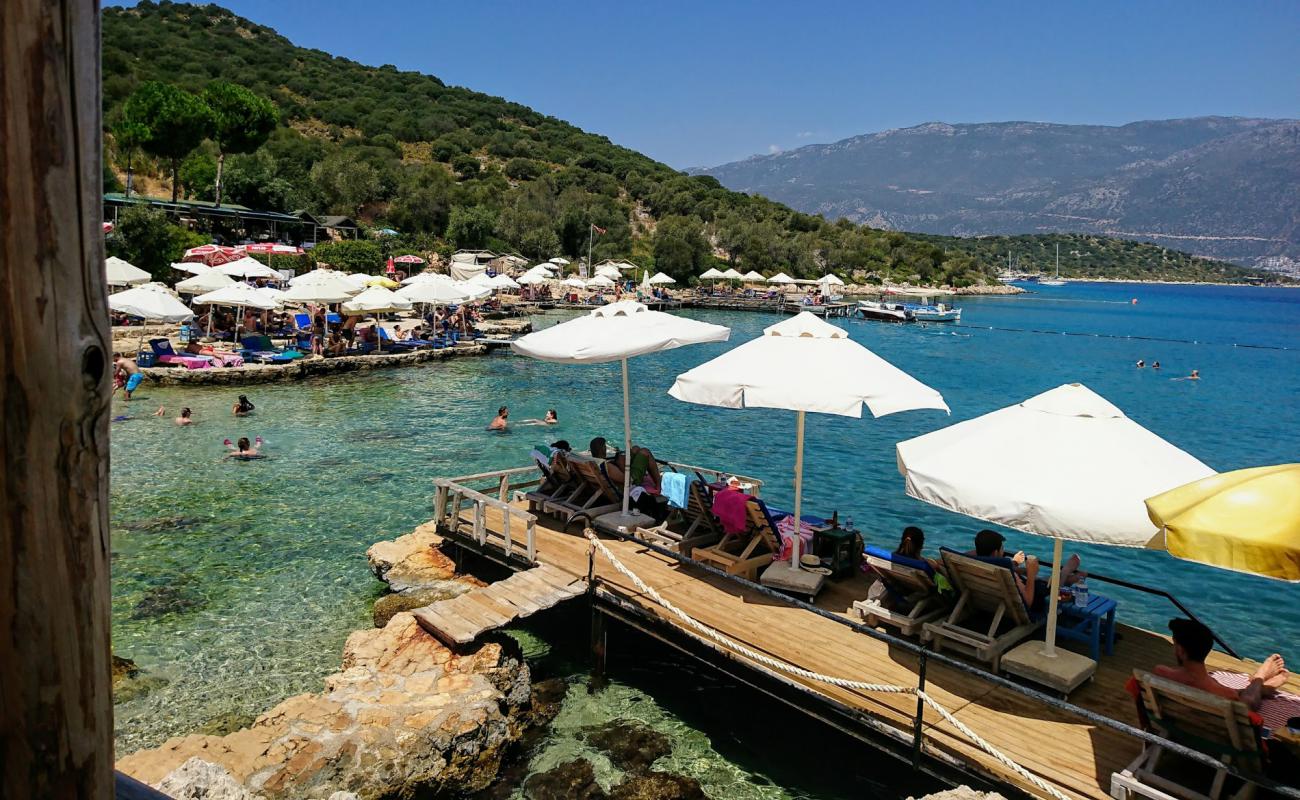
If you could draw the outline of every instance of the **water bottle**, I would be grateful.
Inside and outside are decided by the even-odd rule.
[[[855,530],[853,523],[853,519],[851,516],[846,518],[845,524],[844,526],[845,530],[851,531]]]
[[[1076,607],[1081,608],[1086,608],[1089,603],[1089,592],[1085,578],[1080,578],[1074,586],[1074,599]]]

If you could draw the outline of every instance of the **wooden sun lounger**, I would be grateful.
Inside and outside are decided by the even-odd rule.
[[[707,547],[718,542],[723,536],[721,525],[712,512],[709,491],[700,479],[689,481],[687,507],[677,515],[680,519],[690,520],[684,531],[673,530],[670,526],[672,519],[655,527],[637,529],[637,535],[644,540],[685,555],[690,555],[695,548]]]
[[[542,505],[546,512],[564,521],[564,531],[576,519],[592,519],[603,514],[619,510],[622,504],[621,497],[615,491],[601,471],[598,460],[576,454],[571,454],[566,457],[567,464],[582,484],[569,499],[547,501]]]
[[[949,645],[988,664],[993,672],[1000,672],[1002,655],[1010,648],[1027,638],[1042,626],[1044,621],[1032,619],[1025,605],[1014,575],[1009,567],[942,549],[941,554],[948,578],[959,593],[958,600],[946,618],[940,621],[923,623],[922,640],[933,642],[937,653]],[[970,625],[984,615],[992,616],[989,624],[982,630]],[[1010,629],[1000,632],[1004,620],[1010,623]]]
[[[536,464],[543,477],[542,482],[535,490],[523,494],[529,505],[529,510],[535,513],[545,511],[547,503],[564,503],[572,500],[575,495],[585,487],[585,482],[572,473],[568,465],[567,454],[550,465],[535,459]]]
[[[945,614],[944,602],[937,591],[932,572],[869,552],[864,555],[867,564],[877,577],[897,599],[889,604],[884,598],[853,601],[853,605],[868,626],[875,627],[885,625],[895,628],[904,636],[918,636],[926,623],[932,622]]]
[[[725,534],[717,544],[709,547],[694,547],[691,552],[691,557],[729,573],[751,580],[756,580],[759,570],[769,565],[780,550],[780,539],[772,525],[762,501],[751,497],[746,504],[748,523],[745,531],[734,534]]]
[[[1259,731],[1252,722],[1247,705],[1136,669],[1134,675],[1139,688],[1139,702],[1144,718],[1144,726],[1161,736],[1210,755],[1244,772],[1263,774],[1264,755],[1259,746]],[[1220,800],[1230,777],[1225,769],[1209,770],[1199,765],[1184,764],[1186,777],[1176,769],[1158,774],[1161,759],[1167,753],[1162,746],[1147,744],[1140,756],[1121,772],[1112,774],[1111,795],[1118,798],[1135,795],[1162,800],[1170,796],[1187,800]],[[1252,796],[1256,786],[1248,782],[1235,781],[1242,785],[1230,796],[1240,798]],[[1208,791],[1200,792],[1186,784],[1197,780],[1199,771],[1201,779],[1210,774]]]

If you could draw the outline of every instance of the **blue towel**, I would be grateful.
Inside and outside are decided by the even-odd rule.
[[[686,474],[675,472],[666,472],[661,475],[661,492],[668,500],[671,506],[681,509],[687,508],[688,483]]]

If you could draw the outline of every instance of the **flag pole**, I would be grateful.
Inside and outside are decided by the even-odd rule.
[[[587,266],[583,277],[589,277],[592,269],[592,249],[594,238],[594,223],[589,223],[589,248]]]

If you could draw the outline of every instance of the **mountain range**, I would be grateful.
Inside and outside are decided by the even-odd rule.
[[[1300,268],[1300,121],[1230,117],[1199,117],[1108,126],[1015,122],[966,124],[928,123],[765,155],[693,172],[715,176],[727,188],[763,195],[800,210],[891,229],[962,236],[1029,233],[1074,232],[1136,239],[1258,268]]]

